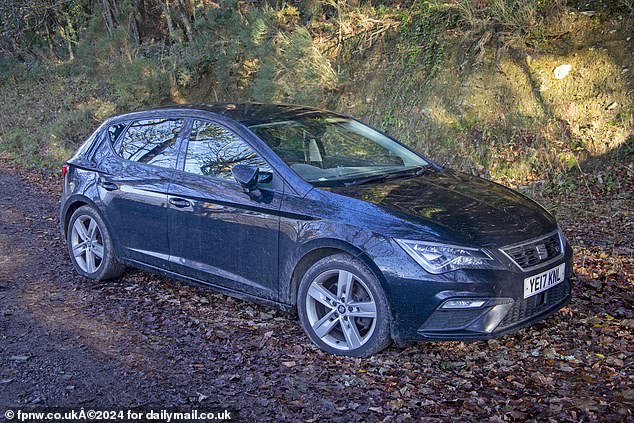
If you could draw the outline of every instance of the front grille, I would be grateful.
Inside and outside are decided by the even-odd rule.
[[[562,255],[562,243],[560,237],[559,232],[555,232],[545,237],[532,240],[524,243],[501,248],[501,250],[519,266],[522,270],[526,270],[552,260]]]
[[[568,296],[570,292],[570,285],[568,281],[565,281],[541,293],[525,299],[517,300],[501,322],[497,328],[500,329],[519,323],[543,312],[558,304]]]

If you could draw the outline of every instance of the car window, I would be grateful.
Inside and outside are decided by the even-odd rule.
[[[375,181],[383,178],[410,177],[429,165],[424,159],[402,145],[373,129],[353,119],[329,114],[307,116],[300,115],[278,121],[274,120],[250,125],[249,128],[257,135],[286,163],[303,179],[316,186],[337,186],[355,183],[362,183],[370,178]]]
[[[183,118],[177,119],[146,119],[133,122],[123,136],[119,138],[115,144],[115,150],[123,159],[164,167],[175,167],[178,152],[177,149],[177,139],[183,125]],[[113,134],[111,131],[111,138]]]
[[[108,128],[108,132],[111,143],[115,143],[121,133],[125,128],[127,124],[128,123],[120,123],[113,125]]]
[[[231,169],[235,164],[244,164],[257,167],[264,172],[270,172],[270,167],[249,145],[224,127],[210,122],[197,120],[194,124],[191,133],[185,160],[185,171],[196,174],[216,177],[233,180]]]
[[[322,136],[321,141],[323,150],[327,157],[331,157],[336,156],[341,163],[348,163],[355,164],[360,162],[378,166],[385,165],[403,165],[403,160],[398,156],[391,154],[391,152],[383,146],[365,137],[361,133],[356,133],[337,125],[329,125]]]

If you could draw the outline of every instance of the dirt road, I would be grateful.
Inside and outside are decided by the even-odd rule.
[[[632,256],[627,237],[602,245],[587,240],[602,233],[567,225],[577,254],[575,297],[570,306],[549,319],[519,333],[489,342],[416,344],[406,348],[393,347],[372,359],[350,359],[325,355],[310,344],[295,317],[133,269],[111,283],[90,282],[74,274],[58,226],[58,180],[16,169],[0,160],[0,411],[29,407],[142,408],[231,408],[241,421],[271,420],[398,421],[412,418],[477,420],[493,416],[497,419],[631,420],[634,400],[633,294]],[[627,216],[617,224],[629,226]]]

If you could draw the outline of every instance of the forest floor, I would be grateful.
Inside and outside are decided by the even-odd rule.
[[[164,408],[231,409],[239,421],[404,421],[412,419],[473,421],[477,420],[632,421],[634,411],[634,166],[618,166],[578,177],[577,188],[538,199],[557,215],[576,253],[572,303],[553,316],[529,328],[496,340],[468,343],[453,342],[419,343],[404,347],[394,346],[370,359],[343,358],[325,354],[311,344],[294,316],[137,270],[128,270],[122,277],[104,284],[83,279],[73,271],[58,224],[59,176],[20,169],[0,157],[0,410],[34,407],[81,407],[88,409]]]

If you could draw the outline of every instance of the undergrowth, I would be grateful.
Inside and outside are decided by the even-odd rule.
[[[467,171],[507,181],[560,180],[560,175],[575,172],[599,158],[632,161],[632,120],[630,92],[634,89],[625,60],[633,54],[624,43],[621,50],[591,49],[606,40],[620,49],[632,19],[626,7],[611,9],[600,18],[581,15],[561,0],[435,0],[354,2],[343,0],[305,0],[256,4],[227,0],[218,7],[198,6],[189,36],[176,26],[173,38],[137,40],[129,28],[135,16],[132,1],[119,9],[121,25],[109,33],[99,4],[86,16],[73,36],[73,56],[66,55],[63,44],[54,44],[48,53],[43,42],[32,48],[33,55],[0,55],[0,92],[5,99],[0,106],[0,149],[31,165],[57,167],[103,119],[110,115],[175,102],[208,101],[255,101],[296,103],[335,108],[361,117],[438,160]],[[572,75],[561,81],[552,79],[552,69],[566,60],[573,64]]]

